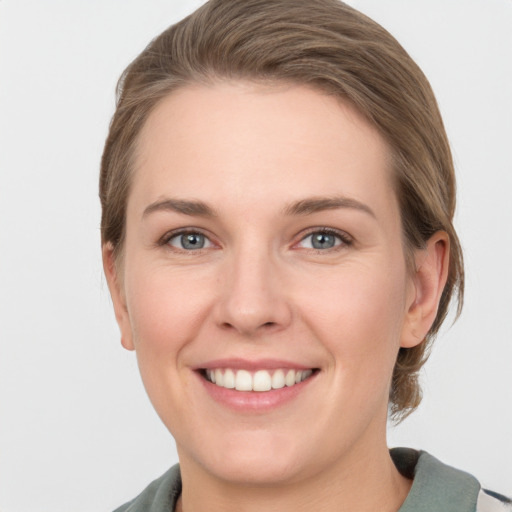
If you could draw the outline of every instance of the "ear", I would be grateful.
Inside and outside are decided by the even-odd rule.
[[[424,340],[436,317],[440,300],[448,277],[449,259],[449,235],[443,231],[437,231],[428,241],[425,249],[419,250],[415,253],[415,269],[411,279],[411,292],[408,297],[408,308],[402,332],[401,347],[410,348],[419,344]]]
[[[120,271],[119,265],[116,265],[114,254],[114,249],[111,243],[105,243],[102,248],[103,269],[106,277],[114,308],[116,318],[121,334],[121,343],[124,348],[128,350],[134,350],[134,346],[130,319],[126,303],[123,282],[119,275]]]

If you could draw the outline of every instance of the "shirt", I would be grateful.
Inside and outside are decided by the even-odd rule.
[[[405,448],[396,448],[389,451],[397,468],[402,475],[413,480],[413,484],[407,497],[398,512],[512,512],[512,502],[503,496],[493,492],[482,489],[478,481],[472,475],[444,464],[426,452]],[[179,465],[175,465],[159,478],[151,483],[138,497],[118,508],[113,512],[174,512],[177,500],[181,493],[182,486]]]

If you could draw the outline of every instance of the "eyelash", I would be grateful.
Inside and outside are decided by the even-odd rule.
[[[312,228],[303,236],[300,239],[295,245],[304,241],[309,237],[316,234],[320,234],[325,235],[332,236],[338,239],[341,243],[333,246],[333,247],[325,249],[317,249],[313,248],[309,249],[315,251],[315,253],[324,253],[338,250],[344,247],[350,247],[353,243],[353,239],[345,232],[331,228],[325,227],[315,227],[317,228]]]
[[[306,240],[309,237],[315,234],[319,234],[336,237],[341,243],[337,244],[330,248],[324,249],[317,249],[313,248],[309,249],[317,253],[324,253],[338,250],[343,247],[350,247],[353,243],[353,239],[345,232],[326,227],[316,227],[308,230],[306,234],[302,235],[299,241],[294,244],[295,246]],[[203,236],[208,240],[210,244],[214,245],[210,238],[203,232],[199,229],[181,229],[169,232],[162,236],[157,243],[158,246],[166,246],[174,238],[187,235],[199,235]],[[190,253],[201,253],[204,249],[189,250],[173,247],[174,250]]]
[[[179,229],[174,231],[168,232],[159,239],[157,243],[158,246],[164,246],[169,245],[169,242],[173,239],[181,236],[192,235],[201,235],[213,245],[213,243],[208,235],[203,232],[199,229],[194,229],[189,228],[185,229]],[[190,253],[201,253],[203,249],[189,250],[172,247],[172,249],[179,251]]]

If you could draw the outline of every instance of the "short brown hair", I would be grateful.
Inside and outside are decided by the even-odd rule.
[[[432,340],[446,316],[451,298],[456,295],[459,314],[462,304],[464,279],[462,253],[452,222],[455,208],[455,178],[451,153],[437,103],[426,77],[397,41],[377,23],[338,0],[211,0],[191,15],[164,31],[129,65],[119,80],[117,91],[117,107],[112,120],[101,163],[100,187],[102,244],[111,243],[117,257],[122,251],[125,229],[125,215],[138,136],[149,114],[160,100],[177,88],[193,83],[210,83],[220,80],[246,80],[270,83],[285,82],[307,85],[351,104],[375,126],[388,144],[393,158],[395,188],[400,207],[406,254],[411,254],[412,249],[424,247],[427,240],[438,230],[446,230],[450,239],[450,262],[448,278],[435,320],[423,343],[411,348],[401,348],[395,365],[390,393],[390,412],[397,422],[419,405],[421,399],[418,372],[426,360]]]

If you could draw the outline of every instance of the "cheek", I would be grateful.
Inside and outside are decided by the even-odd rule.
[[[128,307],[136,349],[139,356],[145,357],[151,353],[156,359],[171,356],[195,337],[197,333],[201,328],[208,311],[208,303],[211,299],[208,286],[200,276],[190,279],[178,272],[171,272],[162,268],[148,268],[141,265],[137,271],[132,271],[127,285]]]
[[[197,279],[190,280],[182,274],[166,269],[140,265],[128,274],[129,280],[126,284],[129,299],[128,307],[139,370],[148,395],[155,409],[163,421],[172,432],[177,433],[183,425],[176,418],[187,417],[187,407],[189,403],[183,400],[183,390],[191,376],[183,362],[188,348],[199,335],[208,315],[208,305],[211,300],[211,287]]]
[[[381,370],[389,373],[389,367],[393,365],[400,342],[400,335],[405,314],[405,271],[386,265],[367,267],[353,267],[331,274],[328,279],[316,279],[308,283],[309,293],[302,293],[303,303],[302,310],[308,324],[332,355],[334,364],[366,371],[372,366],[377,373]]]

